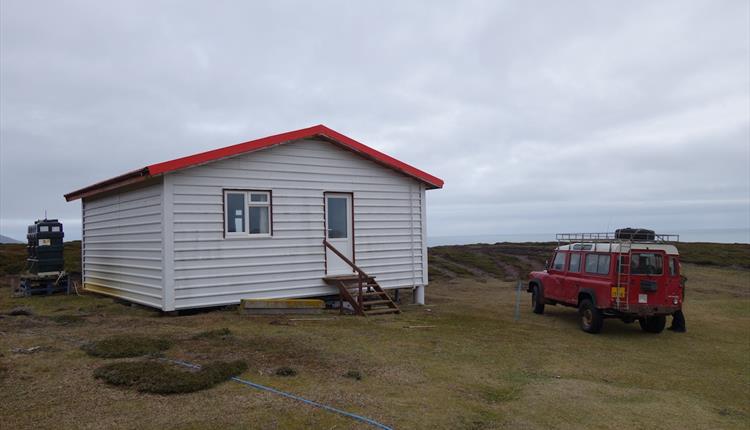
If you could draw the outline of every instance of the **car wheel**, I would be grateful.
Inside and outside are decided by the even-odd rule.
[[[666,323],[666,316],[659,316],[643,317],[638,319],[640,325],[643,331],[651,333],[660,333],[664,330]]]
[[[532,304],[532,309],[534,313],[539,314],[543,314],[545,306],[544,300],[540,293],[539,286],[534,286],[532,292],[532,298],[531,296]]]
[[[579,304],[579,309],[580,325],[582,330],[588,333],[599,333],[603,327],[603,318],[600,310],[596,308],[590,299],[584,299]]]

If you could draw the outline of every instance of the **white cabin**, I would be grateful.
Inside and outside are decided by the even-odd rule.
[[[337,294],[337,290],[323,282],[325,276],[352,273],[352,268],[323,244],[324,238],[386,289],[412,288],[421,298],[427,285],[426,190],[443,187],[442,180],[320,125],[151,165],[64,195],[68,201],[82,200],[82,276],[85,289],[168,311],[239,303],[244,298],[296,298]]]

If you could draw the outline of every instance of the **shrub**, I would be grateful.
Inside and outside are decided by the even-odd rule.
[[[281,367],[276,370],[275,374],[278,376],[293,376],[297,375],[297,371],[294,369],[290,367]]]
[[[197,370],[181,370],[174,365],[152,360],[144,360],[133,362],[121,362],[105,365],[95,370],[94,377],[103,380],[112,385],[129,387],[141,392],[160,394],[169,394],[188,393],[210,388],[243,372],[247,369],[247,364],[243,361],[224,362],[220,361],[210,363]]]
[[[16,307],[11,310],[8,314],[8,315],[13,316],[31,316],[35,313],[29,308],[25,307]]]
[[[146,355],[155,355],[167,349],[171,346],[171,342],[166,339],[127,335],[119,335],[86,344],[81,348],[90,355],[105,358],[113,358],[134,357]]]
[[[362,375],[359,371],[355,370],[349,370],[344,376],[348,378],[351,378],[356,380],[360,380],[362,379]]]

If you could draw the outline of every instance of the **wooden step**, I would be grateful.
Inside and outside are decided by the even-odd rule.
[[[323,278],[324,282],[338,288],[341,304],[345,301],[349,303],[356,314],[363,316],[387,314],[400,313],[398,306],[393,302],[388,294],[377,282],[374,276],[370,276],[358,269],[351,263],[352,267],[358,270],[362,276],[355,274],[347,274],[343,275],[327,276]],[[344,308],[342,305],[339,310],[344,313]]]
[[[399,313],[400,311],[399,309],[393,308],[387,307],[389,308],[381,308],[370,310],[365,310],[364,313],[366,315],[376,315],[394,313]]]
[[[389,304],[393,302],[390,300],[365,300],[367,301],[363,301],[363,305],[366,306],[378,305],[383,304]]]
[[[363,298],[368,297],[383,297],[384,293],[385,295],[386,293],[374,291],[375,292],[363,292],[362,295]],[[353,296],[355,297],[359,296],[358,295],[356,290],[352,292]]]

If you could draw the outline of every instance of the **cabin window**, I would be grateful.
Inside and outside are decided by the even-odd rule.
[[[610,259],[610,255],[606,254],[587,254],[585,262],[585,271],[588,273],[606,275],[609,273]]]
[[[271,235],[271,191],[245,191],[233,190],[224,192],[225,204],[225,233],[226,237],[245,237],[249,236],[262,237]]]
[[[577,253],[572,253],[574,254],[570,254],[569,267],[569,272],[580,273],[581,254]]]
[[[250,192],[250,202],[248,203],[249,209],[249,233],[252,235],[266,235],[270,234],[270,205],[269,192]]]
[[[678,274],[678,265],[676,259],[677,258],[671,257],[669,259],[669,272],[670,276],[677,276]]]
[[[564,270],[565,260],[565,254],[563,253],[558,252],[555,256],[552,267],[555,270],[560,270],[560,271]]]

